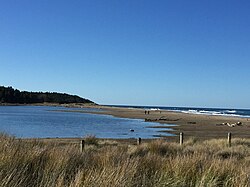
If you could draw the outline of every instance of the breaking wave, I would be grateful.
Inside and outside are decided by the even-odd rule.
[[[188,110],[183,110],[179,112],[193,114],[204,115],[223,116],[239,117],[249,117],[247,116],[240,115],[235,113],[238,113],[234,110],[235,111],[213,111],[201,110],[196,110],[192,109]]]

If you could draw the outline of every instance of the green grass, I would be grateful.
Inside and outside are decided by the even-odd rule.
[[[230,186],[245,187],[250,186],[250,139],[232,139],[232,147],[228,147],[225,140],[194,141],[192,140],[188,141],[182,146],[176,143],[168,143],[162,140],[158,140],[148,143],[144,143],[139,146],[133,145],[119,145],[115,146],[107,145],[86,145],[84,152],[80,153],[78,144],[44,143],[40,141],[28,141],[16,139],[7,135],[0,134],[0,187],[57,187],[66,186],[70,187],[91,186],[96,187],[101,186],[108,187],[112,186],[123,187],[131,187],[142,186],[146,187],[171,186],[192,186],[196,187],[215,186]],[[97,141],[96,137],[91,137],[92,139]],[[90,144],[94,142],[89,141]]]

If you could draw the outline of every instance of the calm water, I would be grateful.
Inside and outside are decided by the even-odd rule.
[[[119,118],[111,116],[68,112],[57,112],[52,110],[72,109],[60,107],[31,106],[0,106],[0,131],[16,136],[16,137],[27,138],[66,137],[82,137],[89,134],[95,135],[100,138],[135,138],[139,137],[144,138],[154,138],[155,135],[171,135],[169,134],[156,132],[163,129],[147,128],[147,126],[156,126],[160,124],[145,122],[143,120]],[[130,132],[130,129],[134,129],[134,132]],[[93,110],[91,109],[80,109],[83,110]]]

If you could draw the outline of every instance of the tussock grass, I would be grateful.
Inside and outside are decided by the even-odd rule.
[[[245,187],[250,186],[250,139],[232,139],[232,147],[228,147],[225,140],[194,141],[193,139],[189,140],[182,146],[176,143],[169,143],[163,140],[157,140],[139,145],[119,145],[113,146],[109,145],[99,146],[95,146],[90,149],[86,148],[81,154],[79,151],[79,145],[73,144],[44,143],[40,141],[28,141],[16,139],[4,134],[0,134],[0,186],[3,187],[60,187],[64,186],[71,187],[91,186],[96,187],[100,186],[135,187],[140,186],[149,187],[154,186],[158,187],[163,186],[192,186],[196,187],[211,186],[240,186]]]
[[[95,135],[86,135],[84,138],[84,139],[87,144],[94,145],[98,145],[98,140]]]

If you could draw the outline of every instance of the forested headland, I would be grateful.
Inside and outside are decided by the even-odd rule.
[[[36,92],[20,91],[20,90],[9,87],[0,86],[0,103],[6,103],[21,104],[25,104],[44,103],[57,103],[61,104],[78,103],[85,103],[94,104],[94,102],[84,98],[82,98],[76,95],[70,95],[65,93],[49,92]]]

